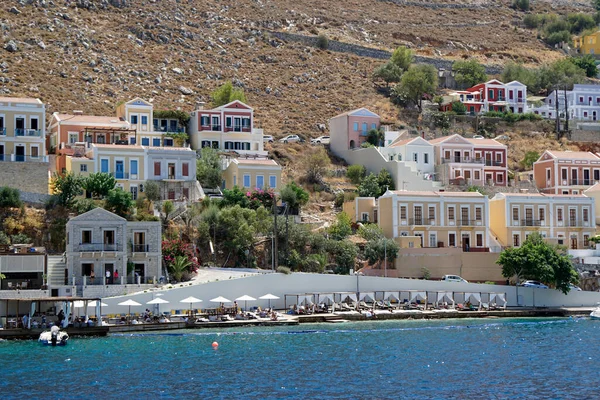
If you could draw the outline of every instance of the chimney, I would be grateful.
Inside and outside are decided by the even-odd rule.
[[[196,110],[204,110],[204,107],[206,103],[201,101],[199,102],[197,102],[196,106]]]
[[[73,110],[73,115],[83,115],[83,111],[81,110]]]

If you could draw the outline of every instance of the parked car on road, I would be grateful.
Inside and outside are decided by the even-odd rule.
[[[510,140],[510,137],[507,135],[500,135],[493,138],[496,140],[506,140],[504,141]]]
[[[473,139],[484,139],[484,136],[480,135],[475,135],[474,134]]]
[[[264,143],[268,142],[269,143],[273,143],[274,139],[272,135],[263,135],[263,141]]]
[[[315,138],[310,141],[312,145],[325,144],[330,144],[330,136],[321,136],[316,138]]]
[[[468,283],[468,281],[459,276],[455,275],[444,275],[441,281],[456,282]]]
[[[286,143],[300,142],[303,140],[297,135],[289,135],[279,140],[279,142]]]
[[[521,286],[526,287],[539,288],[548,289],[548,286],[538,281],[531,280],[527,280],[521,284]]]
[[[583,290],[579,287],[573,284],[569,284],[570,289],[574,291],[581,291]]]

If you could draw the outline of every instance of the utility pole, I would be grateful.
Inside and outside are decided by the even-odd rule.
[[[277,268],[278,260],[278,241],[277,218],[277,202],[275,197],[273,200],[273,213],[274,221],[273,236],[274,238],[272,244],[272,253],[273,260],[272,265],[272,269],[274,272]]]
[[[565,131],[569,136],[569,114],[568,103],[566,86],[567,85],[563,86],[564,95],[565,107]]]
[[[555,122],[556,120],[556,125],[555,129],[557,134],[557,138],[560,139],[561,136],[560,131],[560,125],[559,106],[559,102],[558,91],[559,89],[557,85],[555,88],[555,103],[556,117]]]

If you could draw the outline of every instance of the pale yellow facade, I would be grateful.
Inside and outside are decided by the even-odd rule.
[[[47,162],[45,130],[45,105],[39,99],[27,98],[22,98],[0,97],[0,161],[33,162]]]
[[[600,31],[588,35],[574,38],[574,46],[578,49],[581,54],[600,54]]]
[[[571,249],[589,248],[589,238],[594,236],[596,230],[595,211],[595,199],[582,195],[557,195],[516,193],[508,194],[498,193],[490,202],[490,229],[502,246],[511,247],[519,247],[533,233],[538,233],[549,242],[567,246]]]
[[[234,159],[230,160],[226,160],[226,167],[223,173],[223,188],[228,189],[232,189],[236,186],[243,189],[250,190],[257,188],[265,189],[270,188],[277,192],[281,189],[282,184],[281,179],[281,167],[274,160],[266,159]]]
[[[387,237],[409,237],[416,236],[420,237],[422,247],[455,247],[472,252],[485,252],[489,251],[490,242],[489,237],[489,214],[487,197],[477,193],[429,192],[389,191],[379,199],[379,223]]]
[[[343,204],[343,211],[351,218],[352,222],[363,222],[378,223],[377,208],[377,203],[375,197],[357,197],[353,200]]]
[[[178,121],[173,119],[169,119],[155,118],[153,104],[144,100],[139,98],[135,98],[118,106],[116,110],[117,117],[121,118],[129,123],[131,128],[136,130],[135,144],[146,146],[160,147],[165,146],[169,147],[177,145],[176,141],[169,137],[168,134],[182,132],[183,128],[179,126]]]

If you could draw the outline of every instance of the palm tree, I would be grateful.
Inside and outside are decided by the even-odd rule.
[[[186,272],[191,263],[186,256],[176,256],[170,266],[170,270],[173,276],[176,281],[181,281],[182,276],[184,272]]]

